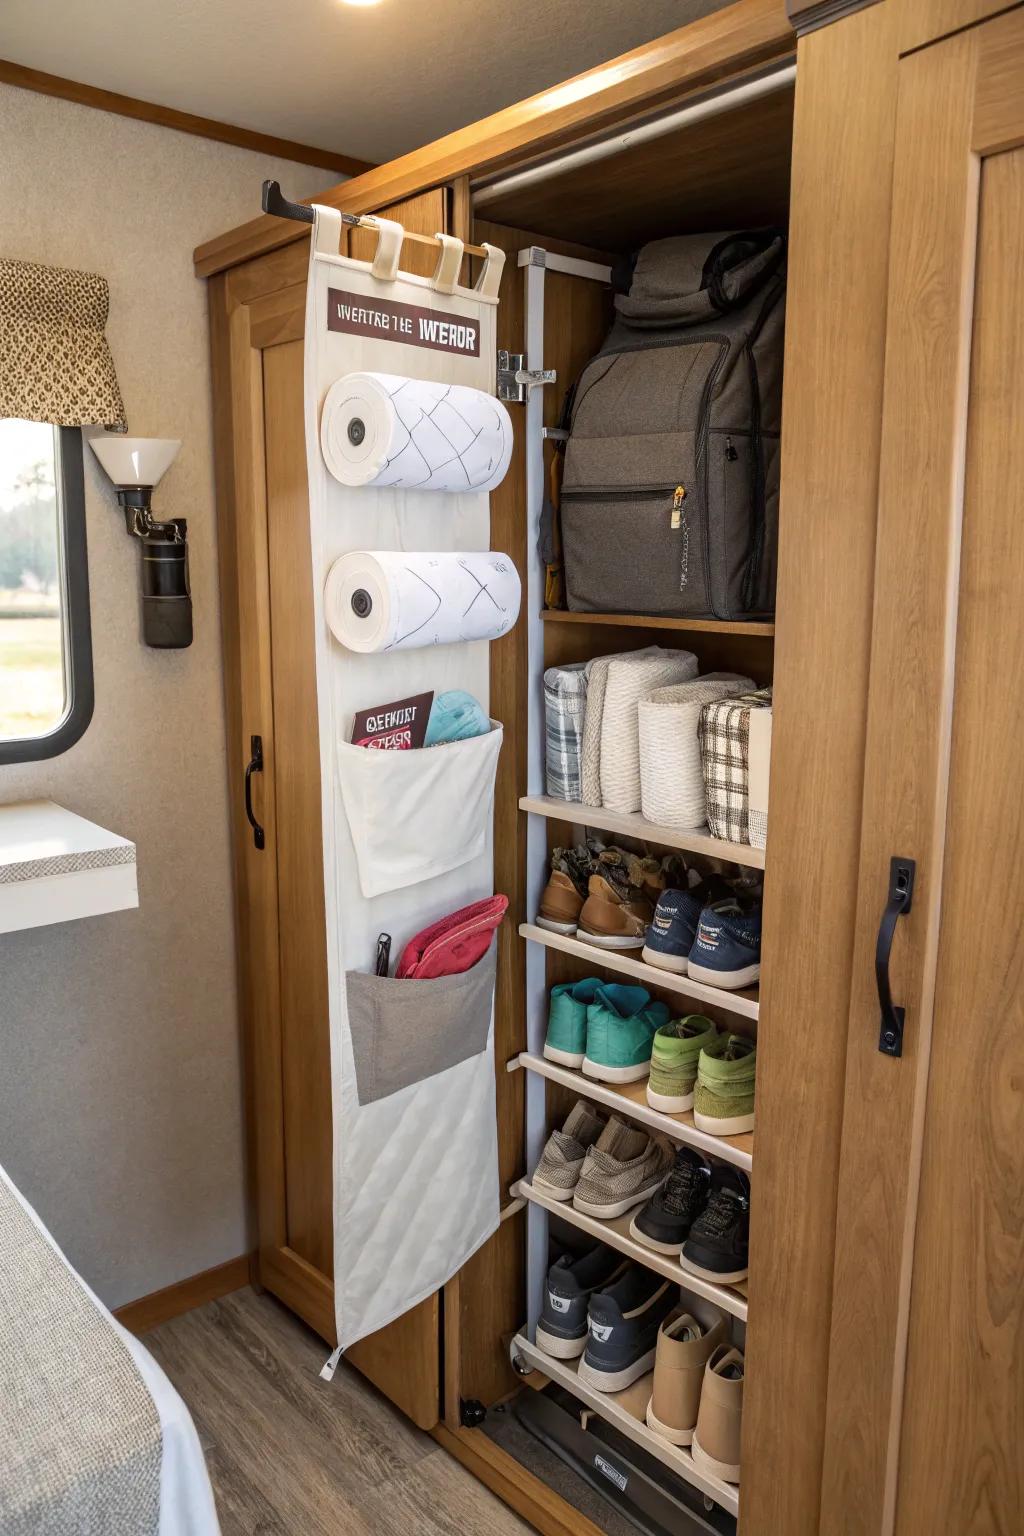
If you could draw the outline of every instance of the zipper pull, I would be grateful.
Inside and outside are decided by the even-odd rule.
[[[734,461],[738,458],[738,454],[733,444],[731,437],[726,437],[725,456],[728,461]]]
[[[681,527],[681,507],[686,494],[685,488],[679,484],[675,489],[672,501],[670,526],[673,531]]]

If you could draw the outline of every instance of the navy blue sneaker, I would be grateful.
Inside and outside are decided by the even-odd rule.
[[[746,987],[758,979],[760,970],[761,930],[761,908],[746,911],[733,899],[708,905],[701,914],[688,960],[688,974],[691,979],[708,985],[730,990]]]
[[[681,975],[686,975],[690,952],[707,895],[706,888],[702,886],[695,889],[669,889],[664,891],[658,899],[653,918],[647,930],[641,958],[648,964]]]

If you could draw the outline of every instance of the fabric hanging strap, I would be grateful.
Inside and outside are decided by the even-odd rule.
[[[0,417],[20,418],[63,426],[103,425],[110,430],[125,431],[127,426],[123,402],[105,330],[109,309],[108,282],[100,275],[0,258]]]

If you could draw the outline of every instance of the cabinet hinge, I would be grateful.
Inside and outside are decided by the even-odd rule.
[[[524,403],[530,389],[556,382],[557,375],[554,369],[530,370],[525,368],[525,355],[499,349],[497,355],[497,397],[507,403]]]

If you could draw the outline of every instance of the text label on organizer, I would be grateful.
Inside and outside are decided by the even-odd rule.
[[[328,330],[379,338],[477,358],[480,354],[480,331],[477,323],[463,316],[396,301],[372,298],[331,287],[328,291]]]

